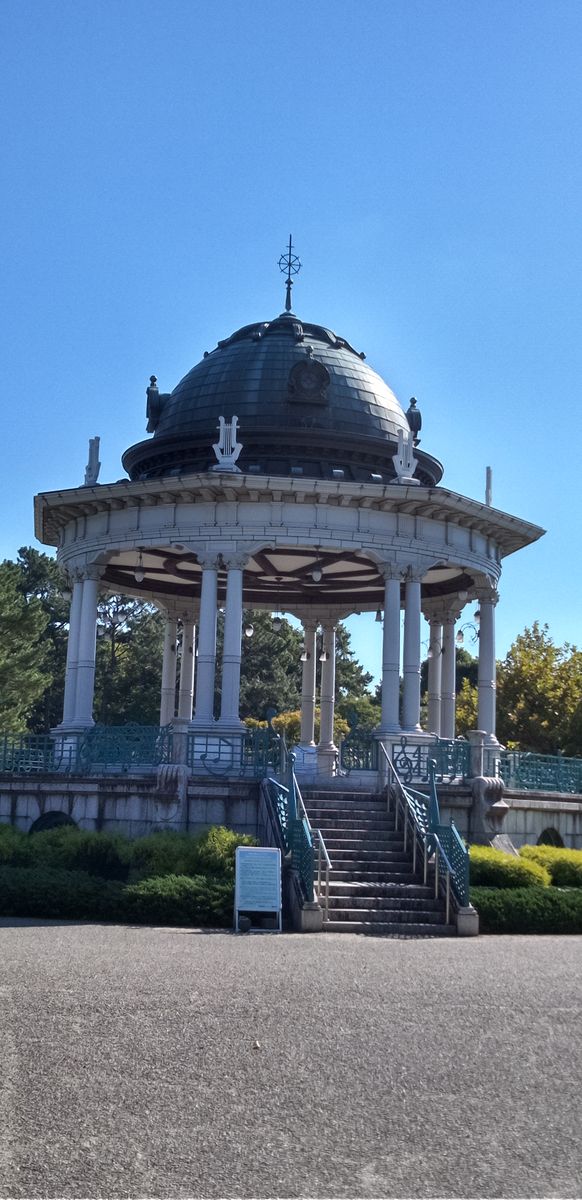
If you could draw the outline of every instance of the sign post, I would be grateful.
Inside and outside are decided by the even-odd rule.
[[[277,848],[239,846],[236,850],[235,861],[235,931],[239,932],[239,916],[240,912],[252,914],[273,914],[277,919],[277,931],[282,932],[281,851]]]

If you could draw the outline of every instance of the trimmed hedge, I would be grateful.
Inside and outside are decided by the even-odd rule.
[[[121,922],[147,924],[228,926],[232,924],[234,893],[232,882],[199,876],[195,877],[170,875],[125,885],[83,872],[40,868],[0,867],[0,916]]]
[[[575,890],[558,890],[540,886],[521,888],[498,888],[476,887],[471,889],[471,901],[479,912],[480,933],[517,934],[529,933],[542,934],[582,934],[582,893]]]
[[[256,839],[216,826],[197,836],[170,831],[150,834],[131,843],[131,868],[138,878],[158,877],[168,875],[215,875],[231,879],[234,877],[236,847],[241,845],[252,846],[257,844]]]
[[[552,885],[559,887],[582,887],[582,850],[574,850],[541,845],[539,846],[526,845],[521,847],[519,853],[528,862],[534,862],[547,869],[550,875]]]
[[[83,830],[70,826],[63,826],[30,835],[31,855],[31,864],[36,866],[71,871],[81,871],[107,879],[118,880],[127,880],[131,855],[131,846],[128,839],[118,834]]]
[[[46,868],[10,867],[2,866],[0,870],[0,915],[4,916],[100,920],[116,920],[119,909],[122,885],[82,872]]]
[[[213,879],[203,876],[166,875],[161,877],[152,877],[126,887],[122,895],[123,920],[150,924],[231,926],[233,921],[234,889],[231,881]]]
[[[549,886],[551,879],[548,870],[538,863],[488,847],[475,845],[470,847],[470,880],[471,886],[498,888],[504,889]]]

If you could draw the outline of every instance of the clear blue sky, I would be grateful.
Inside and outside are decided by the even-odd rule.
[[[5,0],[0,7],[2,156],[0,160],[4,414],[1,475],[3,526],[0,554],[12,558],[21,544],[33,543],[33,493],[82,483],[89,436],[101,435],[102,481],[119,479],[121,451],[145,435],[145,387],[152,372],[166,391],[211,347],[241,324],[274,316],[282,308],[283,291],[276,263],[291,230],[304,265],[293,295],[299,315],[329,325],[362,349],[405,404],[416,394],[424,416],[423,447],[445,462],[444,486],[481,499],[486,465],[493,465],[495,505],[546,527],[544,540],[505,562],[498,613],[498,653],[532,620],[548,621],[555,641],[581,641],[582,550],[580,529],[581,231],[582,5],[576,0],[296,0],[291,4],[220,0]],[[368,624],[354,626],[355,649],[376,674],[379,667]]]

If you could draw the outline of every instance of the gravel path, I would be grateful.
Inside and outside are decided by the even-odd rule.
[[[580,1197],[582,1193],[581,1094],[582,938],[532,937],[414,940],[379,940],[348,935],[234,936],[226,933],[0,920],[0,1197],[77,1197]]]

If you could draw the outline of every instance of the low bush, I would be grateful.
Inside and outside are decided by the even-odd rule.
[[[527,845],[521,847],[519,852],[525,861],[538,863],[549,872],[552,885],[559,887],[582,887],[582,850],[573,850],[548,846],[533,846]]]
[[[131,844],[131,866],[134,873],[141,878],[169,875],[212,875],[232,879],[234,875],[235,852],[238,845],[257,845],[255,839],[218,826],[211,828],[198,836],[176,833],[171,831],[152,834],[137,840]]]
[[[37,867],[11,867],[0,867],[0,915],[5,916],[100,920],[114,920],[118,917],[122,885],[83,872]]]
[[[119,834],[83,830],[70,826],[62,826],[31,835],[30,840],[32,860],[33,864],[53,869],[81,871],[107,879],[125,880],[128,874],[130,858],[130,841]]]
[[[232,881],[212,879],[202,876],[168,875],[150,878],[125,886],[121,900],[122,919],[127,921],[152,924],[183,925],[212,925],[224,927],[232,925],[234,896]]]
[[[471,886],[499,888],[525,888],[535,886],[548,886],[551,882],[549,873],[546,868],[538,863],[488,847],[475,845],[470,847],[470,876]]]
[[[471,902],[479,912],[480,933],[519,934],[528,933],[543,934],[582,934],[582,892],[574,890],[556,890],[544,887],[508,888],[474,887],[471,891]]]
[[[0,865],[26,866],[32,862],[32,853],[31,842],[28,835],[15,827],[5,824],[0,824]]]

